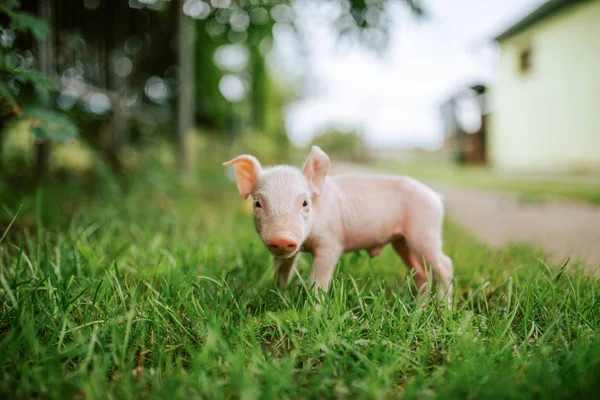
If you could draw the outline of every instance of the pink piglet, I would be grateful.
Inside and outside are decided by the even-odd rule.
[[[444,211],[441,195],[414,179],[398,176],[355,174],[328,176],[330,158],[318,147],[314,145],[302,169],[283,165],[265,168],[252,155],[240,155],[222,165],[234,166],[237,187],[243,199],[253,198],[253,214],[256,231],[267,248],[273,255],[280,285],[284,287],[289,283],[300,252],[309,252],[314,255],[310,279],[315,291],[328,289],[333,273],[342,253],[366,249],[373,258],[378,255],[388,242],[412,271],[416,283],[423,294],[429,291],[424,261],[433,268],[435,281],[441,280],[438,293],[440,299],[447,295],[450,302],[452,290],[453,268],[451,259],[442,252],[442,239],[441,234]]]

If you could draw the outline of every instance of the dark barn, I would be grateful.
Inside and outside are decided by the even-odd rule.
[[[143,140],[157,132],[160,126],[173,127],[166,131],[177,132],[180,150],[184,149],[185,135],[193,123],[194,21],[182,13],[182,0],[147,2],[136,0],[88,0],[82,1],[60,0],[23,0],[21,8],[46,20],[53,29],[44,41],[19,43],[20,47],[33,49],[41,71],[50,78],[57,105],[66,112],[82,107],[91,117],[93,123],[78,120],[84,134],[99,145],[113,168],[119,170],[118,148],[125,142],[131,140]],[[182,150],[179,159],[185,164],[186,158]]]
[[[487,90],[485,86],[481,85],[474,85],[460,91],[452,96],[445,102],[441,105],[441,111],[444,123],[445,147],[452,149],[454,153],[455,161],[462,164],[484,164],[487,162],[486,151],[486,142],[488,114],[486,100]],[[463,112],[464,108],[468,108],[470,112],[469,121],[465,121]]]

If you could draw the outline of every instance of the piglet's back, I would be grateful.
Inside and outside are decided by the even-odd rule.
[[[338,198],[339,209],[342,217],[343,227],[344,246],[349,250],[375,247],[387,243],[394,237],[404,233],[405,225],[410,219],[410,214],[422,206],[429,209],[434,208],[436,213],[442,206],[441,201],[434,191],[414,179],[400,176],[358,174],[331,176],[330,182],[335,188]]]
[[[410,177],[395,175],[371,174],[347,174],[347,175],[330,176],[331,181],[337,188],[341,195],[345,197],[348,196],[362,204],[363,201],[369,201],[371,205],[378,204],[384,204],[389,206],[390,199],[395,200],[393,204],[414,200],[419,200],[429,202],[439,203],[440,207],[443,199],[442,195],[438,193],[426,185]]]

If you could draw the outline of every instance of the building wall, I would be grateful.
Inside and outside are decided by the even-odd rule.
[[[492,165],[500,169],[549,170],[600,169],[600,0],[594,0],[577,5],[544,20],[515,36],[506,39],[500,43],[500,55],[497,79],[491,91],[492,111],[488,152]],[[520,57],[527,48],[531,49],[532,61],[530,71],[523,74],[520,69]]]

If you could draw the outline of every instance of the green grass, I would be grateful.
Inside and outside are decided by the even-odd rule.
[[[377,165],[377,169],[408,175],[429,182],[437,182],[472,188],[510,192],[517,193],[526,200],[536,201],[543,200],[550,197],[588,202],[594,204],[600,204],[600,177],[591,175],[575,176],[571,175],[511,174],[500,174],[487,167],[473,166],[463,166],[439,162],[415,162],[398,163],[390,162],[382,162]]]
[[[552,398],[595,398],[600,388],[600,289],[595,279],[572,268],[546,264],[544,255],[527,247],[511,246],[506,252],[492,252],[449,223],[445,227],[446,252],[455,262],[457,293],[454,312],[434,304],[421,310],[411,293],[405,269],[389,247],[375,260],[362,253],[344,255],[323,309],[316,311],[299,277],[307,278],[310,258],[305,256],[287,296],[274,287],[270,259],[253,230],[251,218],[243,209],[232,182],[228,182],[220,168],[201,168],[193,185],[180,185],[169,171],[154,170],[137,178],[126,196],[115,189],[91,198],[70,193],[63,202],[48,189],[24,198],[23,207],[0,248],[0,394],[4,398],[278,398]],[[2,210],[5,228],[19,206],[13,202]]]

